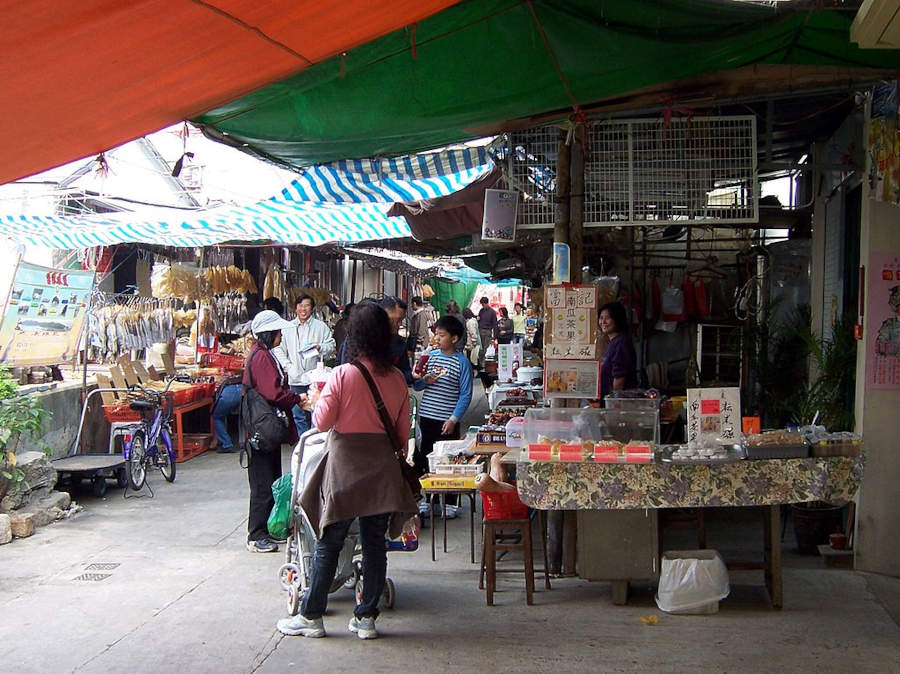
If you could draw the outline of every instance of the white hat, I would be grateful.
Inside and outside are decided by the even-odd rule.
[[[253,319],[250,325],[250,329],[254,336],[258,336],[262,332],[281,330],[291,327],[291,323],[281,318],[275,311],[269,310],[262,310]]]

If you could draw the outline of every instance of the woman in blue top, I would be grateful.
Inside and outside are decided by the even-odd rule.
[[[599,315],[599,329],[611,340],[601,360],[601,400],[612,391],[619,390],[625,390],[637,387],[636,366],[636,353],[628,329],[628,323],[626,311],[622,304],[618,302],[612,302],[601,307]]]

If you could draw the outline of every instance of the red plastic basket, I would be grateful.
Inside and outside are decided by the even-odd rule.
[[[520,499],[517,491],[503,491],[499,492],[481,492],[482,502],[485,520],[493,520],[524,519],[528,517],[528,508]]]
[[[110,423],[119,422],[137,422],[141,419],[139,411],[130,409],[129,403],[119,403],[102,405],[105,416]]]
[[[235,356],[218,353],[206,353],[201,356],[201,362],[208,367],[220,367],[228,370],[237,371],[243,370],[244,366],[244,358],[240,356]]]

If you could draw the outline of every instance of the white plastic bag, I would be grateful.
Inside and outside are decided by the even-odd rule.
[[[690,551],[667,551],[663,555],[656,603],[661,610],[672,613],[715,613],[718,609],[718,602],[728,596],[730,590],[727,570],[721,556],[714,550],[694,550]]]
[[[684,310],[685,311],[684,295],[682,290],[673,285],[669,285],[662,294],[661,303],[662,321],[681,321],[685,320]]]

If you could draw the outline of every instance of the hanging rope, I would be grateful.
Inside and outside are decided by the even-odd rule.
[[[582,146],[585,148],[584,153],[588,152],[587,145],[586,130],[587,122],[583,111],[581,107],[577,102],[550,44],[543,27],[531,0],[526,0],[526,3],[537,27],[548,55],[568,97],[574,112],[575,123],[581,126],[581,136]]]

